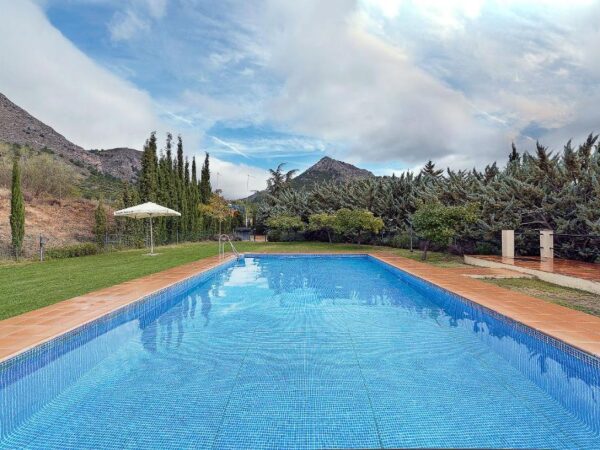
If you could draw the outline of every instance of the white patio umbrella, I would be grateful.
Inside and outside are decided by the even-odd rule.
[[[154,255],[152,220],[154,217],[175,216],[182,216],[179,212],[151,202],[147,202],[142,204],[120,210],[114,212],[114,216],[124,217],[128,217],[136,219],[150,218],[150,236],[151,250],[150,255]]]

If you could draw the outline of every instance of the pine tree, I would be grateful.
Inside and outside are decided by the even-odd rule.
[[[210,198],[212,191],[210,180],[209,157],[209,153],[206,153],[204,163],[201,171],[199,191],[200,203],[207,204]]]
[[[19,155],[17,154],[13,162],[12,176],[10,221],[12,242],[12,246],[15,258],[19,258],[21,254],[25,232],[25,207],[23,195],[21,188],[21,176],[19,162]]]
[[[570,139],[564,147],[563,156],[563,161],[565,173],[569,180],[575,181],[579,178],[580,172],[580,162],[578,156],[573,149],[571,143]]]
[[[549,153],[547,147],[543,146],[538,142],[536,142],[536,146],[537,164],[540,170],[545,174],[550,175],[552,167],[551,166],[551,153]]]
[[[99,247],[104,248],[106,243],[105,239],[108,228],[107,227],[107,215],[101,198],[98,203],[97,207],[95,211],[95,224],[94,231],[96,242]]]
[[[443,170],[435,168],[435,165],[430,159],[425,165],[421,171],[421,174],[427,176],[434,178],[438,178],[442,176]]]
[[[495,161],[493,164],[489,165],[486,166],[484,170],[484,181],[485,183],[489,183],[491,181],[499,174],[499,170]]]

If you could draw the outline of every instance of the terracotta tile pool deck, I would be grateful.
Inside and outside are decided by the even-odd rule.
[[[0,361],[5,360],[36,346],[137,301],[155,292],[205,271],[233,258],[232,256],[222,260],[214,256],[129,281],[63,301],[7,319],[0,321]]]
[[[600,264],[589,263],[578,261],[563,259],[551,259],[543,260],[538,257],[525,257],[505,258],[495,255],[476,255],[475,258],[522,268],[535,270],[573,277],[596,282],[600,282]]]
[[[384,252],[372,252],[371,256],[492,310],[600,358],[600,318],[479,281],[473,275],[495,274],[493,270],[465,268],[441,268]],[[157,291],[217,266],[224,261],[214,256],[86,294],[17,316],[0,321],[0,361],[8,359],[18,354],[143,298]],[[329,252],[314,253],[353,253],[357,252]],[[505,271],[496,274],[507,275]]]

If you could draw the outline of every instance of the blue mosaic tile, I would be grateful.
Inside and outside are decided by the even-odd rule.
[[[97,449],[138,448],[274,448],[487,447],[520,448],[600,448],[600,365],[598,359],[368,256],[303,256],[248,255],[159,292],[0,365],[0,448]]]

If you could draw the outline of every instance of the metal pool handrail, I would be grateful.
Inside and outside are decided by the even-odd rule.
[[[240,254],[235,247],[228,234],[220,234],[219,237],[219,258],[222,259],[225,257],[225,242],[229,242],[231,248],[233,253],[235,254],[236,258],[240,258]]]

